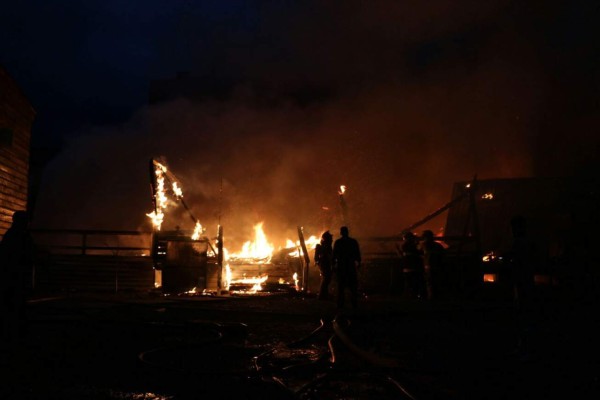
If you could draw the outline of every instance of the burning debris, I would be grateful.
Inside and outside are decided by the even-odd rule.
[[[175,175],[168,171],[167,167],[154,159],[150,159],[150,178],[152,190],[152,198],[154,209],[151,213],[146,214],[152,221],[154,230],[160,231],[165,217],[164,211],[175,202],[169,200],[167,196],[166,184],[167,180],[171,185],[171,193],[185,208],[195,225],[194,231],[191,236],[193,240],[198,240],[204,231],[202,226],[198,219],[192,214],[183,197],[183,191],[178,180]]]
[[[298,291],[302,290],[298,277],[298,271],[301,267],[298,261],[303,257],[306,263],[307,255],[304,250],[310,248],[312,251],[318,242],[317,236],[312,236],[302,245],[302,240],[294,241],[288,238],[284,246],[275,251],[275,246],[268,240],[263,228],[262,222],[254,226],[255,237],[253,241],[248,241],[243,244],[241,251],[234,253],[225,252],[227,261],[226,270],[228,291],[235,294],[252,294],[264,290],[266,286],[277,291],[278,286],[291,287]],[[270,270],[270,274],[263,272]]]
[[[308,251],[314,249],[319,240],[315,235],[305,240],[301,227],[298,227],[299,240],[285,239],[285,245],[275,250],[275,246],[267,237],[263,228],[263,221],[253,226],[254,238],[243,243],[241,250],[237,252],[229,252],[223,245],[223,229],[219,226],[215,246],[208,237],[202,235],[205,230],[202,225],[191,212],[184,200],[181,184],[175,176],[164,164],[152,159],[150,163],[152,194],[154,210],[146,215],[152,220],[154,231],[154,247],[155,269],[159,271],[155,285],[164,287],[165,281],[178,281],[174,286],[168,285],[168,290],[189,295],[206,294],[213,294],[212,286],[229,294],[255,294],[269,288],[274,292],[282,288],[298,290],[303,290],[307,286],[309,258]],[[174,232],[161,231],[165,218],[165,210],[177,202],[182,203],[195,225],[191,234],[178,230]],[[300,270],[304,272],[301,285],[298,278]],[[208,277],[208,269],[213,270],[212,277]]]

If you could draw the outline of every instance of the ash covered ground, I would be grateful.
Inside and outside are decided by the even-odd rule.
[[[220,398],[359,399],[415,398],[419,399],[526,398],[597,396],[600,392],[597,337],[598,316],[593,305],[575,304],[548,298],[541,300],[524,320],[516,314],[510,302],[463,300],[429,302],[395,297],[363,297],[358,311],[338,315],[334,302],[320,301],[309,295],[287,293],[249,297],[165,297],[142,293],[110,294],[77,294],[31,299],[28,305],[28,330],[19,343],[3,348],[1,397],[19,399],[190,399],[216,396]],[[520,337],[526,339],[525,346],[518,347]]]

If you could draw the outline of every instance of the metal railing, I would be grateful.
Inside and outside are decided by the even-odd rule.
[[[152,232],[129,231],[119,230],[88,230],[66,229],[34,229],[31,232],[37,247],[45,250],[52,254],[91,255],[128,255],[149,256],[151,252],[151,238]],[[139,241],[143,245],[134,245]]]

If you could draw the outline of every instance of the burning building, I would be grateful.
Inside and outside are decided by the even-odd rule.
[[[264,231],[262,222],[254,225],[254,238],[244,243],[239,252],[229,252],[224,246],[223,226],[218,226],[215,237],[205,236],[205,229],[191,211],[185,201],[181,185],[173,173],[161,162],[150,159],[150,175],[153,209],[147,216],[152,220],[153,226],[152,253],[156,275],[156,286],[161,288],[167,293],[201,292],[205,293],[239,292],[256,292],[268,287],[272,289],[289,288],[301,290],[300,280],[303,288],[307,288],[310,259],[308,255],[308,247],[314,248],[318,239],[313,236],[305,241],[302,228],[298,227],[299,241],[285,240],[285,245],[276,248],[268,239]],[[193,232],[179,229],[172,231],[162,231],[166,210],[179,204],[186,210],[195,226]]]
[[[26,210],[28,201],[29,166],[31,128],[35,115],[35,111],[25,96],[4,68],[0,66],[0,203],[0,236],[2,236],[11,225],[13,213],[18,210]]]

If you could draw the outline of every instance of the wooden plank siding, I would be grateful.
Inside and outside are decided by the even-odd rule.
[[[18,210],[26,210],[27,208],[31,128],[35,115],[35,111],[16,83],[12,79],[4,68],[0,65],[0,127],[9,137],[0,143],[0,238],[11,225],[13,213]]]

